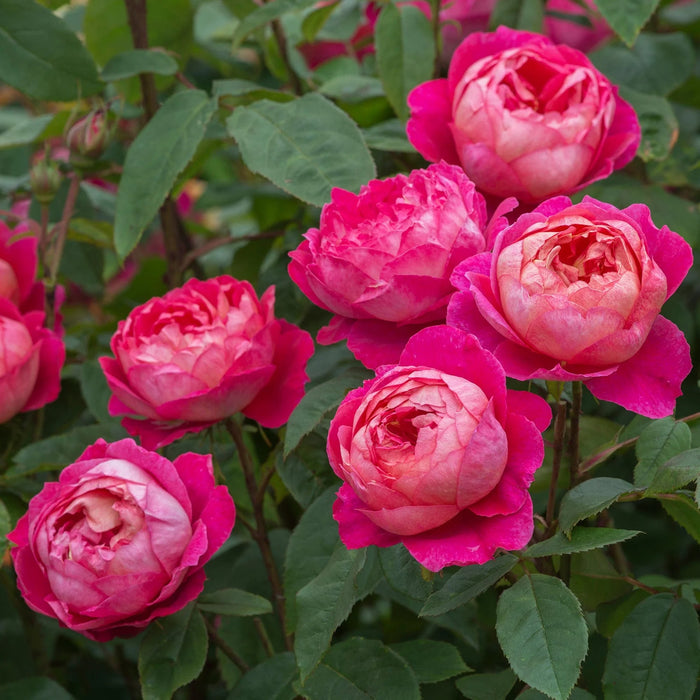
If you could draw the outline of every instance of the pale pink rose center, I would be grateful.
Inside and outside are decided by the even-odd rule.
[[[219,293],[215,305],[201,296],[170,305],[152,325],[152,335],[130,337],[126,336],[119,350],[119,358],[126,371],[137,365],[149,365],[179,370],[195,378],[211,389],[218,386],[223,377],[242,355],[251,349],[253,336],[264,327],[266,320],[261,314],[256,301],[245,291],[237,307],[233,306],[224,293]]]
[[[16,304],[19,302],[19,287],[17,278],[13,269],[7,261],[0,259],[0,298],[5,298]]]
[[[490,401],[479,387],[463,378],[443,374],[433,369],[404,369],[379,391],[369,393],[356,412],[354,433],[347,458],[347,479],[372,509],[407,505],[454,505],[458,501],[458,489],[470,488],[470,483],[460,484],[460,476],[466,461],[465,451]],[[492,464],[494,477],[485,488],[482,482],[477,488],[490,491],[500,478],[503,464]]]
[[[160,578],[153,589],[160,587],[180,560],[183,552],[191,537],[191,526],[189,518],[180,504],[141,469],[129,462],[114,459],[104,462],[83,477],[84,482],[70,500],[62,503],[46,520],[48,552],[49,558],[57,562],[56,569],[61,570],[61,562],[74,561],[95,577],[155,574]]]
[[[0,376],[10,373],[19,366],[25,363],[32,350],[33,344],[31,336],[25,325],[18,321],[4,317],[0,317]]]

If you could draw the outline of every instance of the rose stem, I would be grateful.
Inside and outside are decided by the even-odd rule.
[[[168,283],[171,288],[179,287],[183,281],[182,260],[189,250],[193,247],[177,211],[175,203],[169,193],[159,210],[159,216],[164,236],[168,271],[167,276]],[[147,22],[147,11],[146,0],[125,0],[128,19],[133,44],[135,49],[149,49]],[[139,77],[144,109],[147,123],[154,116],[158,109],[158,96],[154,77],[152,73],[140,73]]]
[[[263,512],[264,491],[259,490],[255,480],[254,469],[251,457],[245,445],[241,429],[237,422],[232,419],[227,419],[224,423],[236,446],[244,476],[247,490],[250,497],[255,519],[255,528],[251,529],[251,535],[256,542],[260,550],[272,590],[276,609],[281,622],[286,647],[289,651],[293,651],[293,637],[286,631],[285,618],[285,601],[283,589],[273,556],[265,522]]]
[[[295,72],[287,54],[287,42],[281,24],[276,18],[271,24],[273,33],[278,46],[281,58],[287,71],[291,88],[296,95],[303,95],[303,90],[299,78]]]
[[[579,380],[572,383],[572,405],[570,415],[570,431],[568,445],[570,479],[569,488],[573,488],[578,483],[579,477],[578,467],[580,458],[579,451],[579,432],[582,397],[582,384]]]
[[[564,435],[565,435],[567,406],[565,400],[559,399],[557,403],[554,425],[553,455],[552,460],[552,470],[546,514],[546,522],[551,530],[554,519],[554,514],[557,486],[563,451]]]
[[[72,216],[79,191],[82,178],[78,172],[74,172],[72,175],[60,222],[52,229],[51,254],[48,263],[48,269],[43,272],[48,281],[45,302],[46,312],[46,326],[50,328],[54,327],[55,293],[55,285],[67,235],[69,222]]]
[[[257,616],[253,618],[253,622],[264,649],[269,658],[274,656],[275,652],[263,623],[261,619]]]
[[[218,633],[213,623],[208,619],[206,615],[203,615],[204,622],[210,638],[233,663],[244,673],[251,669],[249,666],[227,643]]]

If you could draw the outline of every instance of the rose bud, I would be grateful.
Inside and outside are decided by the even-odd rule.
[[[421,330],[409,340],[397,365],[380,367],[376,377],[345,396],[329,428],[327,451],[332,470],[344,481],[333,509],[342,540],[349,549],[373,544],[382,547],[403,543],[415,559],[432,572],[451,565],[481,564],[492,558],[497,548],[512,550],[524,547],[533,534],[533,509],[528,488],[545,455],[541,433],[551,421],[551,411],[546,402],[532,393],[506,390],[504,370],[490,353],[482,349],[475,337],[445,326],[435,326]]]
[[[28,511],[7,538],[17,545],[11,551],[21,593],[31,609],[57,619],[60,624],[98,641],[135,635],[153,619],[177,612],[201,593],[205,578],[202,567],[227,539],[234,524],[235,508],[227,489],[214,483],[211,455],[186,453],[171,461],[126,439],[110,444],[100,439],[60,473],[59,481],[45,483],[40,493],[30,501]]]
[[[70,151],[71,162],[78,166],[90,164],[101,157],[110,141],[112,130],[104,110],[97,109],[80,119],[69,128],[66,137],[66,144]]]
[[[658,314],[663,304],[677,288],[692,264],[692,249],[676,232],[654,226],[647,206],[638,203],[621,210],[587,196],[576,206],[565,196],[546,201],[498,234],[493,251],[466,261],[456,269],[451,281],[460,291],[453,296],[448,311],[447,322],[477,336],[485,347],[493,351],[509,376],[522,380],[537,379],[583,381],[594,395],[651,418],[660,418],[672,414],[682,381],[691,369],[689,346],[679,328]]]
[[[634,109],[617,95],[617,90],[581,52],[537,34],[500,27],[495,33],[472,33],[457,48],[451,61],[447,79],[429,81],[418,86],[407,96],[412,115],[406,127],[409,140],[426,159],[433,161],[443,160],[461,165],[480,191],[499,197],[515,196],[522,202],[534,203],[556,194],[568,194],[608,175],[629,162],[635,155],[642,134]]]

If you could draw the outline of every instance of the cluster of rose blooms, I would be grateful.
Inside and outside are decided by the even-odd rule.
[[[640,141],[640,128],[633,110],[582,53],[544,37],[501,27],[494,33],[472,33],[456,48],[447,77],[420,85],[410,94],[409,139],[433,166],[364,185],[358,195],[335,188],[319,223],[291,255],[290,277],[315,304],[335,314],[316,339],[321,345],[346,339],[349,350],[377,375],[347,395],[330,424],[327,451],[331,467],[343,481],[333,513],[347,547],[404,545],[429,570],[486,562],[499,549],[524,548],[533,533],[533,510],[528,488],[544,456],[542,433],[551,421],[551,409],[541,396],[506,388],[506,378],[582,381],[595,396],[652,418],[670,415],[690,366],[689,347],[678,327],[659,315],[662,305],[678,287],[692,263],[691,249],[676,232],[655,226],[643,203],[623,209],[586,197],[576,205],[566,196],[631,161]],[[204,281],[194,280],[133,310],[119,325],[111,345],[114,356],[100,360],[113,395],[108,408],[140,442],[96,443],[37,496],[11,536],[20,589],[31,606],[98,640],[137,631],[154,618],[178,609],[202,590],[202,565],[231,532],[235,509],[226,489],[214,485],[210,457],[187,453],[171,463],[152,450],[240,413],[268,428],[284,424],[301,398],[314,342],[307,333],[273,315],[273,288],[259,298],[249,283],[224,276]]]

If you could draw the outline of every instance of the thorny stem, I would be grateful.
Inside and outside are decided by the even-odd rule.
[[[243,472],[247,490],[251,500],[255,521],[255,526],[251,531],[251,535],[255,540],[260,550],[272,590],[276,608],[282,627],[286,647],[289,651],[293,651],[293,638],[286,630],[285,599],[282,585],[273,556],[263,512],[264,491],[261,491],[256,483],[252,460],[243,439],[241,428],[235,420],[229,419],[224,423],[233,440],[238,452],[239,458]]]
[[[249,666],[218,633],[213,623],[206,616],[203,616],[206,628],[210,638],[233,663],[244,673],[251,669]]]
[[[550,483],[548,500],[546,512],[546,520],[549,527],[551,528],[554,518],[554,513],[557,487],[564,445],[564,438],[566,426],[566,420],[567,406],[565,401],[560,399],[557,404],[554,426],[553,455],[552,460],[552,473]]]
[[[168,270],[167,276],[169,287],[174,288],[182,284],[184,269],[181,262],[192,246],[171,195],[167,196],[159,211],[159,216],[164,237]],[[133,43],[135,49],[148,49],[147,9],[146,0],[124,0]],[[158,109],[158,95],[153,73],[140,73],[139,77],[144,109],[147,123],[154,116]]]

